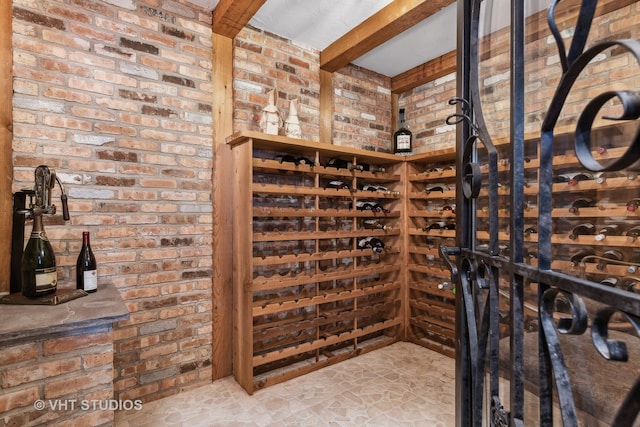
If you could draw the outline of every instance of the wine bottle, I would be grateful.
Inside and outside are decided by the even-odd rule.
[[[450,189],[447,185],[443,184],[437,184],[439,185],[435,185],[427,187],[425,190],[426,193],[436,192],[440,192],[444,193],[445,191],[449,191]]]
[[[55,292],[57,289],[57,272],[55,255],[43,227],[42,214],[34,214],[32,231],[23,254],[21,267],[22,273],[22,295],[27,297],[34,298]]]
[[[617,224],[608,224],[610,225],[603,226],[595,237],[596,242],[597,241],[601,241],[605,239],[607,235],[620,235],[622,232],[622,227]]]
[[[611,249],[606,251],[601,255],[601,259],[595,267],[599,270],[604,270],[604,269],[608,263],[608,260],[617,261],[623,261],[623,254],[619,251],[615,249]]]
[[[569,235],[570,240],[575,240],[581,235],[591,235],[595,234],[596,228],[594,224],[590,223],[581,223],[573,228]]]
[[[640,208],[640,198],[635,198],[630,200],[626,203],[627,211],[632,212],[634,212]]]
[[[627,241],[631,242],[635,241],[640,235],[640,225],[636,225],[628,230],[625,234],[627,237]]]
[[[393,137],[394,141],[394,153],[408,153],[412,151],[412,133],[407,127],[405,121],[405,109],[401,108],[399,111],[399,129],[395,132]]]
[[[618,282],[618,278],[614,277],[608,277],[600,281],[600,284],[604,284],[604,285],[612,287],[616,287],[616,286]]]
[[[620,288],[627,291],[635,293],[640,293],[640,286],[639,279],[636,277],[627,277],[620,279],[617,285]]]
[[[355,165],[351,162],[342,159],[336,158],[332,158],[326,163],[326,167],[333,167],[339,170],[339,169],[356,170],[363,170],[363,166],[361,165]]]
[[[587,248],[579,251],[570,257],[570,265],[572,268],[580,264],[583,260],[586,257],[595,255],[595,251],[591,248]]]
[[[376,202],[370,201],[357,201],[356,204],[356,209],[359,210],[370,210],[376,212],[382,212],[387,213],[391,212],[389,210],[384,208],[383,206]]]
[[[529,236],[532,234],[536,234],[537,232],[537,230],[533,227],[527,227],[523,232],[525,238],[531,237]]]
[[[391,249],[390,247],[385,245],[379,238],[375,237],[368,237],[358,240],[357,245],[358,249],[371,249],[377,253],[381,253],[385,250]]]
[[[379,220],[375,219],[366,219],[362,221],[362,224],[363,228],[370,229],[376,229],[389,230],[392,228],[391,227],[381,223]]]
[[[569,212],[574,214],[578,213],[578,212],[580,208],[594,207],[597,205],[596,204],[595,200],[588,198],[582,197],[577,199],[572,202],[569,208]]]
[[[609,143],[605,143],[597,147],[596,152],[601,155],[605,154],[609,149],[613,148],[613,145]]]
[[[593,174],[585,172],[580,172],[582,173],[577,173],[573,175],[571,179],[568,182],[568,184],[574,186],[578,184],[578,182],[582,181],[593,180],[595,179]]]
[[[439,221],[432,223],[423,227],[422,231],[439,230],[455,230],[455,223],[451,222]]]
[[[359,164],[362,168],[363,171],[366,171],[374,173],[385,173],[387,169],[381,166],[364,163],[360,163],[362,164]]]
[[[76,289],[80,289],[89,292],[96,292],[97,288],[97,265],[96,260],[90,245],[90,235],[88,231],[83,231],[83,241],[81,250],[76,263]]]
[[[294,163],[296,165],[304,164],[308,165],[313,166],[315,163],[309,159],[303,156],[283,155],[276,155],[273,160],[277,160],[281,163],[286,162],[290,163]]]
[[[330,180],[325,186],[325,188],[343,189],[350,190],[350,186],[346,183],[344,181],[336,180]]]

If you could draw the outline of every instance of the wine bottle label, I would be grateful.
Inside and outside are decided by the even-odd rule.
[[[401,134],[397,136],[397,149],[400,150],[409,150],[411,147],[411,135],[407,135]]]
[[[51,268],[39,269],[35,269],[35,277],[36,293],[47,292],[57,287],[57,271],[56,267],[49,267]]]
[[[92,291],[97,289],[97,283],[98,279],[97,270],[89,270],[83,272],[84,286],[84,290],[87,291]]]
[[[48,238],[45,232],[46,231],[32,231],[30,238],[36,239],[40,239],[46,241],[48,241]]]

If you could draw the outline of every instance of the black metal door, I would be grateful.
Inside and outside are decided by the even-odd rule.
[[[632,201],[640,195],[638,180],[640,95],[635,75],[640,75],[640,45],[635,28],[618,30],[617,34],[633,38],[597,40],[600,26],[612,21],[606,14],[618,8],[629,7],[630,14],[636,13],[634,2],[592,1],[550,2],[543,12],[524,2],[512,0],[511,4],[476,0],[458,0],[458,96],[450,101],[458,110],[447,121],[457,126],[457,248],[441,247],[441,254],[450,264],[456,289],[456,425],[461,426],[505,425],[640,426],[640,273],[636,273],[640,250],[634,229],[640,222]],[[611,89],[589,88],[589,80],[607,60]],[[545,75],[539,90],[550,94],[541,100],[531,82],[537,73],[543,75],[551,68],[558,70],[555,76]],[[529,50],[539,49],[549,58],[533,72],[526,65],[538,59]],[[507,27],[489,28],[502,8]],[[578,91],[589,95],[578,109],[572,95]],[[621,55],[631,58],[625,66],[633,71],[619,74]],[[619,113],[601,119],[599,113],[610,108]],[[546,106],[537,112],[534,102]],[[500,110],[501,103],[508,104],[508,111]],[[500,91],[494,83],[502,78]],[[542,15],[546,27],[538,24]],[[619,89],[624,82],[632,87]],[[548,44],[556,50],[550,55]]]

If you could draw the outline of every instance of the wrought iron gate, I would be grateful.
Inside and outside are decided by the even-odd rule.
[[[509,31],[501,36],[510,41],[507,58],[511,67],[501,75],[508,75],[508,133],[497,142],[495,122],[486,112],[492,89],[487,82],[497,74],[482,75],[481,66],[490,56],[480,52],[485,42],[501,37],[481,29],[495,3],[485,0],[458,0],[458,96],[450,101],[458,107],[448,122],[457,126],[457,247],[441,247],[441,256],[449,263],[456,288],[456,422],[458,426],[587,425],[640,426],[640,279],[637,274],[640,245],[631,231],[640,221],[631,200],[640,196],[640,184],[636,184],[640,147],[637,119],[640,115],[638,85],[622,91],[616,86],[591,97],[575,115],[562,114],[575,87],[596,59],[612,50],[630,57],[632,74],[640,75],[640,43],[633,39],[596,41],[586,48],[599,2],[583,0],[573,15],[569,50],[556,22],[560,0],[550,2],[546,29],[535,29],[555,46],[558,74],[547,79],[558,82],[545,101],[545,110],[538,120],[537,137],[533,138],[524,129],[531,126],[526,64],[529,58],[525,22],[532,14],[523,1],[511,0]],[[596,116],[613,102],[622,113],[605,118],[616,125],[601,125]],[[570,132],[558,131],[559,122],[576,125]],[[562,173],[573,157],[576,161],[571,174]],[[569,203],[568,197],[586,196],[582,202]],[[596,187],[603,179],[608,179],[607,187]],[[579,180],[580,172],[585,176],[590,185]],[[608,205],[601,201],[603,193],[609,197]],[[626,230],[615,236],[611,229]],[[562,10],[564,24],[569,10]],[[494,107],[505,97],[492,100]],[[621,256],[607,254],[606,250],[618,252]],[[631,1],[630,11],[639,13]],[[610,74],[619,68],[611,64]],[[579,225],[591,229],[580,232]],[[528,414],[531,407],[540,409]]]

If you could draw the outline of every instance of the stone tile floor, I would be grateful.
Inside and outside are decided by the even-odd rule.
[[[379,427],[394,426],[446,427],[454,425],[454,360],[450,358],[411,343],[399,342],[286,382],[260,390],[250,396],[230,377],[215,382],[209,385],[183,392],[177,395],[144,404],[141,410],[116,412],[115,427],[156,427],[160,426],[227,427],[253,426],[262,427],[315,426],[372,426]]]

